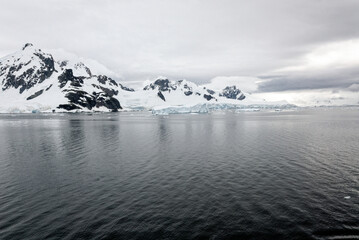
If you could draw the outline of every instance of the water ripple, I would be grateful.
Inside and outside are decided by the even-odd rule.
[[[359,174],[358,169],[359,141],[357,113],[341,110],[340,114],[334,111],[316,111],[284,113],[232,113],[205,115],[177,115],[164,117],[141,113],[38,115],[0,116],[0,239],[359,239]]]

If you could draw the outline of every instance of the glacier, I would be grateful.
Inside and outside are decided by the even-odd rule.
[[[247,112],[270,111],[277,111],[292,110],[298,108],[294,105],[289,104],[281,105],[249,105],[227,104],[223,103],[219,104],[215,104],[203,103],[205,104],[188,105],[172,106],[168,106],[154,107],[151,111],[153,115],[159,115],[182,114],[201,114],[210,113],[216,111],[234,110],[236,112]]]
[[[209,111],[208,104],[195,104],[197,105],[189,106],[178,106],[158,107],[154,107],[152,110],[152,114],[156,115],[160,115],[179,114],[191,114],[198,113],[196,114],[203,113],[209,113]]]

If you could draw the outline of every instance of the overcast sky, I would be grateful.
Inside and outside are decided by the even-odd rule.
[[[175,79],[186,79],[199,83],[209,82],[213,79],[237,78],[245,84],[245,78],[256,83],[258,92],[299,91],[321,89],[349,89],[357,92],[359,79],[359,0],[290,0],[253,0],[249,1],[231,0],[161,0],[124,0],[1,0],[0,15],[0,54],[5,55],[21,48],[24,43],[31,42],[37,47],[45,49],[56,49],[60,48],[86,58],[94,59],[106,66],[116,74],[119,80],[130,81],[152,79],[159,75]]]

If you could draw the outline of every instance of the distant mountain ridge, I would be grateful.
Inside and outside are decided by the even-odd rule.
[[[189,105],[208,103],[225,103],[240,104],[247,96],[235,86],[228,86],[220,91],[215,91],[186,80],[171,81],[165,78],[159,78],[137,91],[124,85],[105,75],[94,75],[92,70],[79,60],[73,61],[55,59],[52,55],[34,47],[31,43],[27,43],[21,50],[0,59],[0,112],[22,112],[41,111],[45,112],[68,111],[118,111],[124,108],[129,109],[139,108],[150,109],[157,106],[166,106]]]
[[[153,90],[158,90],[158,94],[160,98],[164,101],[166,101],[163,95],[163,92],[167,92],[169,93],[172,91],[182,91],[185,96],[196,95],[201,96],[208,101],[213,100],[218,101],[218,97],[225,97],[225,98],[241,100],[245,99],[245,95],[235,86],[227,87],[221,92],[217,94],[214,90],[208,89],[199,86],[191,82],[185,80],[171,81],[167,79],[157,79],[157,80],[143,88],[144,91]]]

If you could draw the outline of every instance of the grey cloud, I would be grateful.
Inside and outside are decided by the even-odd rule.
[[[121,1],[109,0],[51,0],[2,0],[0,11],[0,52],[7,52],[19,49],[26,42],[32,42],[38,47],[48,49],[63,48],[80,56],[95,59],[108,67],[126,80],[138,80],[162,75],[177,78],[185,78],[199,82],[205,82],[216,76],[257,76],[281,67],[296,64],[299,57],[322,43],[359,37],[359,0],[323,1],[301,0],[296,1],[278,0],[271,1],[263,0],[244,1],[230,0],[192,0],[174,1],[148,0],[144,1],[136,0]],[[321,85],[319,80],[313,81],[313,87],[307,79],[302,84],[299,76],[294,76],[286,82],[284,77],[279,77],[261,87],[264,91],[282,88],[278,84],[292,88],[296,85],[311,88]]]
[[[359,82],[355,83],[354,83],[347,88],[346,90],[348,90],[354,92],[359,92]]]
[[[355,67],[339,69],[328,69],[321,71],[316,72],[314,71],[302,73],[292,73],[291,75],[279,76],[272,78],[261,77],[261,79],[267,79],[259,84],[258,89],[261,92],[272,92],[292,90],[314,89],[333,88],[347,88],[356,83],[359,83],[359,68]]]

